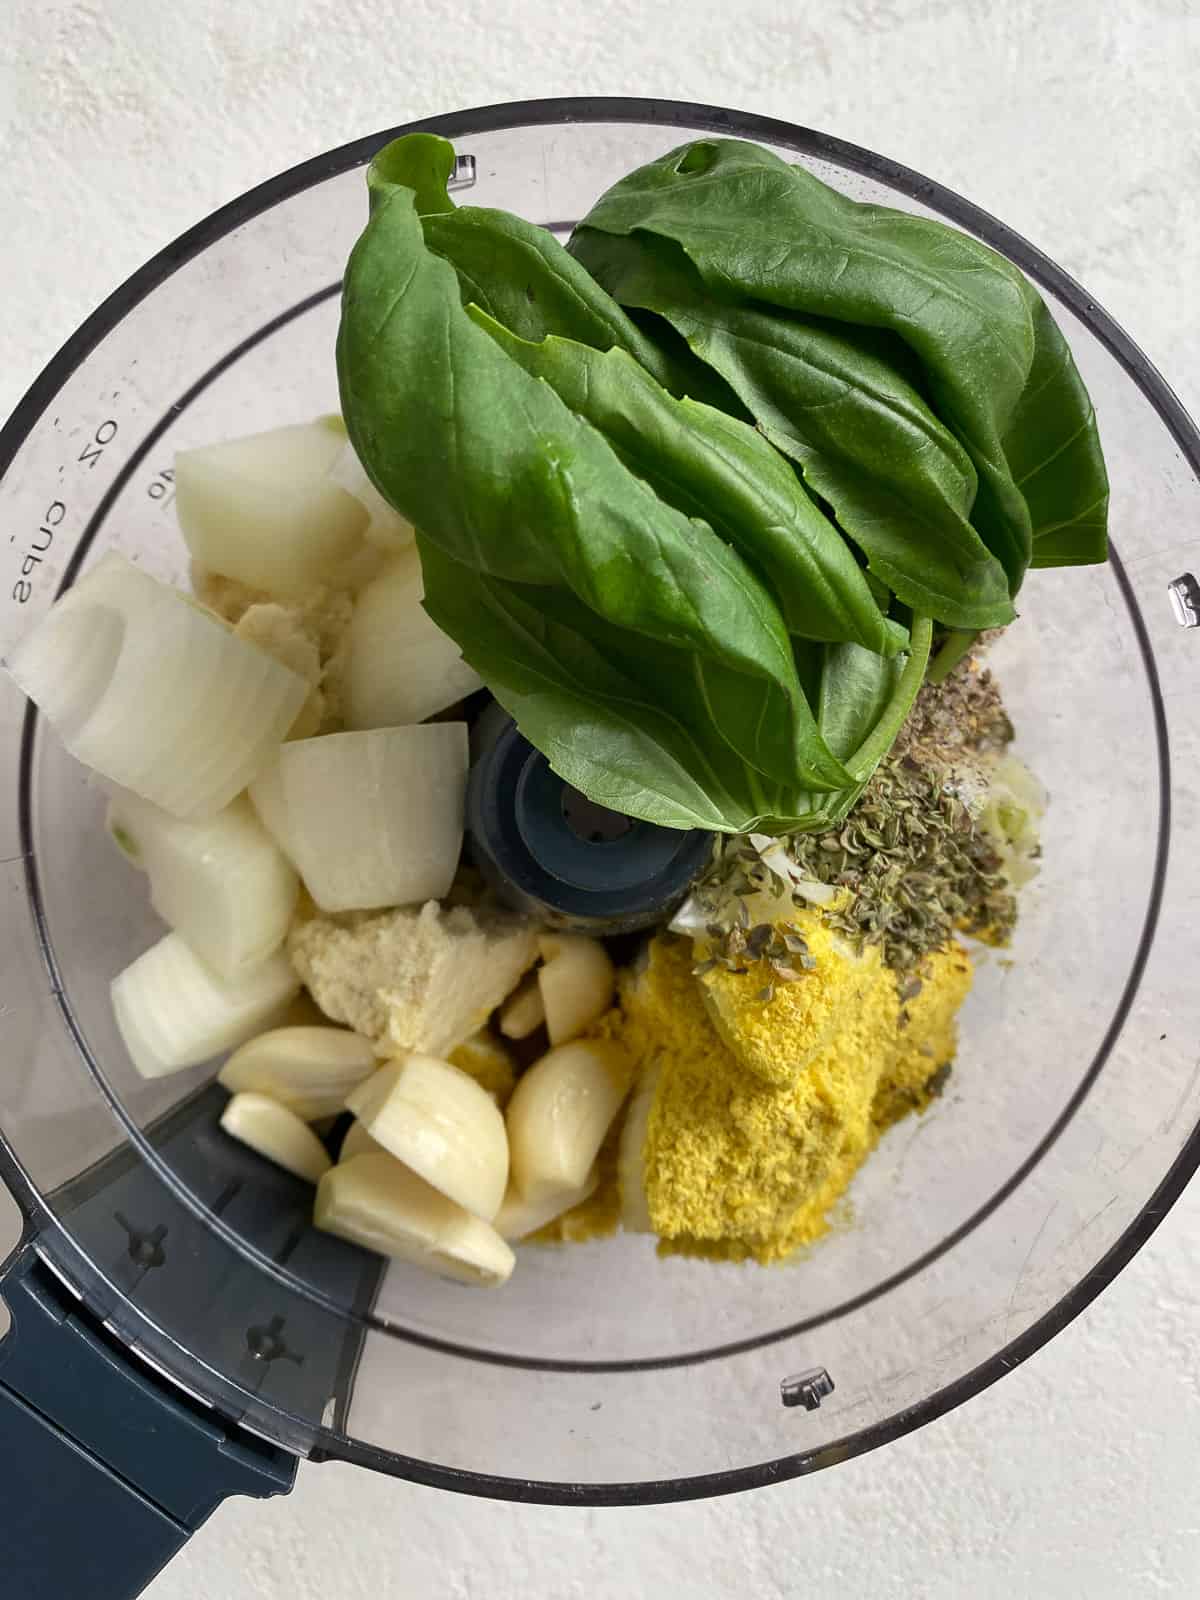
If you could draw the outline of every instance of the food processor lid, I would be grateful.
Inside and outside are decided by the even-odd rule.
[[[285,1453],[339,1457],[443,1487],[529,1500],[626,1504],[742,1489],[833,1464],[929,1421],[1017,1364],[1081,1310],[1142,1244],[1200,1162],[1200,1092],[1187,1059],[1200,1027],[1194,972],[1200,871],[1200,603],[1200,439],[1168,387],[1123,332],[1054,264],[978,209],[882,157],[804,129],[704,106],[590,98],[487,108],[421,124],[460,142],[456,185],[562,232],[613,176],[701,132],[754,139],[784,150],[857,196],[934,212],[1001,249],[1049,293],[1092,392],[1114,471],[1114,566],[1084,575],[1034,574],[1022,599],[1028,652],[998,664],[1006,694],[1045,713],[1019,727],[1054,780],[1044,884],[1074,872],[1074,922],[1033,914],[1012,976],[994,962],[980,978],[997,1060],[964,1064],[972,1092],[937,1109],[890,1166],[879,1151],[854,1192],[857,1218],[796,1266],[765,1273],[637,1258],[600,1244],[581,1252],[586,1270],[531,1251],[528,1299],[480,1298],[441,1284],[427,1294],[371,1256],[306,1226],[312,1192],[218,1134],[223,1094],[199,1071],[157,1086],[134,1083],[102,1021],[108,970],[149,926],[119,862],[88,852],[98,801],[9,685],[1,686],[0,969],[10,1072],[0,1095],[0,1167],[29,1219],[6,1286],[19,1336],[0,1344],[0,1383],[11,1406],[29,1377],[23,1354],[67,1330],[177,1406],[188,1425],[207,1417],[214,1456],[251,1452],[239,1485],[281,1486]],[[182,557],[168,536],[173,448],[279,418],[333,339],[339,263],[365,213],[358,169],[397,130],[347,146],[263,185],[189,232],[115,293],[62,349],[0,434],[0,502],[15,539],[0,654],[110,542],[178,580]],[[488,819],[489,785],[474,793],[474,830],[496,870],[515,882],[505,851],[529,850],[541,872],[532,897],[570,919],[583,821],[509,730],[488,759],[510,762],[516,833]],[[99,1462],[109,1448],[90,1421],[27,1393],[20,1404]],[[961,1188],[922,1157],[944,1129],[983,1128]],[[646,840],[672,894],[699,839]],[[1053,1031],[1019,1012],[1086,997]],[[1103,818],[1072,792],[1076,770],[1110,808]],[[911,1210],[911,1234],[888,1235],[889,1207]],[[872,1329],[913,1329],[911,1343],[887,1349]],[[1020,960],[1041,975],[1017,993]]]

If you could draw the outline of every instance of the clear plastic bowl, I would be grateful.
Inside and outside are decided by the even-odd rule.
[[[305,1228],[303,1196],[252,1163],[238,1167],[213,1129],[209,1068],[146,1084],[124,1058],[110,1013],[108,981],[159,934],[138,881],[103,836],[101,797],[8,682],[0,683],[0,994],[7,1065],[0,1081],[0,1168],[20,1200],[39,1251],[135,1353],[244,1426],[307,1456],[338,1457],[466,1492],[579,1503],[669,1499],[742,1488],[831,1465],[929,1421],[1015,1366],[1088,1304],[1151,1232],[1200,1159],[1195,1041],[1200,1035],[1200,630],[1189,628],[1185,573],[1200,569],[1200,440],[1160,377],[1084,291],[1029,245],[962,200],[883,158],[805,130],[711,108],[646,101],[548,101],[468,112],[422,124],[452,137],[463,160],[461,201],[507,207],[562,233],[620,173],[702,132],[768,143],[851,195],[946,218],[1014,258],[1047,292],[1096,403],[1113,483],[1113,562],[1106,568],[1033,573],[994,659],[1025,757],[1050,789],[1042,873],[1026,893],[1014,948],[981,963],[949,1092],[927,1115],[895,1126],[857,1178],[836,1228],[809,1253],[776,1270],[655,1259],[652,1241],[635,1237],[522,1254],[518,1274],[502,1292],[476,1293],[392,1267]],[[334,409],[338,273],[366,215],[361,167],[389,133],[331,152],[256,189],[186,234],[114,294],[65,345],[0,434],[4,650],[104,551],[119,549],[167,580],[186,576],[168,474],[177,449]]]

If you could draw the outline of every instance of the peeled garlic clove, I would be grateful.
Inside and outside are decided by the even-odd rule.
[[[392,1258],[419,1263],[431,1253],[451,1203],[386,1152],[368,1152],[336,1165],[319,1183],[314,1212],[314,1225]]]
[[[538,942],[544,965],[536,973],[551,1045],[565,1044],[579,1036],[612,1005],[615,992],[615,972],[607,952],[598,941],[579,934],[554,933],[543,935]]]
[[[541,991],[536,975],[530,972],[501,1006],[499,1014],[499,1029],[506,1037],[518,1040],[528,1037],[547,1019]]]
[[[491,1225],[476,1216],[455,1208],[456,1214],[441,1232],[427,1264],[435,1273],[464,1283],[485,1287],[499,1286],[510,1277],[516,1261],[512,1250]]]
[[[1046,810],[1047,792],[1031,771],[1015,756],[1007,754],[995,761],[987,775],[987,787],[977,824],[1000,856],[1002,870],[1014,888],[1021,888],[1039,873],[1039,823]]]
[[[612,1041],[577,1041],[552,1049],[526,1072],[518,1083],[506,1112],[513,1181],[519,1193],[529,1202],[538,1202],[555,1192],[583,1187],[607,1132],[628,1091],[632,1074],[625,1052]]]
[[[621,1131],[618,1152],[618,1182],[621,1206],[621,1225],[628,1232],[650,1233],[654,1232],[646,1193],[645,1174],[645,1158],[649,1121],[658,1087],[660,1068],[654,1064],[641,1078],[632,1094]]]
[[[411,1054],[375,1072],[347,1097],[346,1104],[372,1138],[445,1196],[489,1223],[500,1208],[508,1177],[509,1155],[504,1119],[490,1095],[466,1073],[448,1063],[429,1056]]]
[[[377,1068],[378,1062],[370,1042],[350,1031],[329,1026],[279,1028],[258,1036],[239,1048],[222,1067],[217,1079],[232,1093],[254,1091],[271,1096],[307,1123],[342,1111],[347,1095]]]
[[[511,1181],[500,1210],[494,1221],[495,1229],[504,1240],[515,1241],[528,1237],[590,1197],[598,1186],[599,1178],[598,1168],[594,1165],[584,1184],[576,1188],[557,1190],[548,1190],[535,1201],[526,1200]]]
[[[389,1257],[476,1286],[496,1286],[508,1280],[516,1260],[511,1249],[489,1224],[461,1208],[387,1153],[365,1153],[332,1168],[319,1182],[314,1215],[315,1226]]]
[[[223,979],[201,961],[179,935],[172,933],[163,938],[123,971],[112,983],[111,994],[116,1023],[135,1067],[146,1078],[161,1077],[199,1063],[239,1045],[256,1033],[270,1026],[280,1017],[300,986],[288,957],[281,951],[233,979]]]
[[[230,1135],[277,1165],[314,1184],[331,1168],[330,1159],[320,1141],[308,1126],[290,1110],[263,1094],[245,1092],[232,1095],[221,1117],[220,1126]]]

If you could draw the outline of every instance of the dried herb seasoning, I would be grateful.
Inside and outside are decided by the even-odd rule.
[[[913,971],[923,957],[961,931],[1000,946],[1008,941],[1016,920],[1016,899],[1005,863],[988,831],[977,822],[991,767],[1011,742],[1013,730],[992,675],[978,663],[982,639],[940,684],[925,684],[894,748],[841,826],[822,834],[793,834],[786,842],[790,879],[765,862],[748,838],[720,839],[711,865],[694,890],[693,903],[704,917],[709,956],[696,970],[703,974],[718,965],[740,972],[755,960],[768,959],[773,975],[759,997],[769,1002],[777,981],[795,981],[813,966],[804,939],[778,912],[816,900],[815,885],[835,891],[826,914],[829,923],[857,944],[878,943],[887,964],[906,977],[901,999],[914,999],[921,986]],[[796,890],[795,878],[807,885],[804,894]]]
[[[998,634],[998,629],[980,635],[972,651],[942,682],[923,685],[890,753],[893,760],[909,755],[921,765],[978,772],[982,758],[1001,754],[1013,740],[1013,729],[992,673],[980,665],[979,656]]]
[[[706,957],[692,971],[702,977],[719,966],[741,975],[753,964],[765,961],[772,975],[758,997],[766,1002],[773,998],[776,984],[798,981],[815,966],[806,941],[799,928],[778,910],[807,904],[766,861],[745,836],[718,836],[710,865],[693,887],[689,903],[695,917],[702,919],[702,931],[707,947]],[[770,916],[755,915],[769,905]],[[701,925],[689,930],[699,935]]]
[[[831,925],[858,943],[880,943],[884,960],[897,971],[910,972],[925,954],[944,945],[955,932],[964,932],[997,944],[1006,943],[1015,923],[1016,901],[997,850],[977,826],[967,804],[956,794],[946,768],[922,766],[909,754],[883,764],[856,807],[836,834],[792,837],[788,851],[802,873],[849,891],[849,898],[826,913]]]

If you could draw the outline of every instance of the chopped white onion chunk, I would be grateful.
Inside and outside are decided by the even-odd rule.
[[[204,1061],[239,1044],[278,1020],[299,989],[299,981],[285,953],[279,952],[234,980],[224,980],[205,965],[178,934],[170,933],[133,962],[112,983],[112,1000],[117,1025],[136,1069],[146,1078],[162,1077]]]
[[[221,622],[190,599],[112,553],[61,598],[5,662],[14,680],[47,717],[72,755],[104,777],[184,819],[211,817],[244,789],[289,730],[309,692],[304,680],[251,644],[235,636]]]
[[[423,583],[419,557],[415,546],[395,558],[384,571],[359,593],[347,635],[347,660],[345,674],[345,715],[350,728],[365,729],[418,723],[452,705],[481,686],[481,678],[463,661],[458,645],[438,628],[422,607]]]
[[[338,576],[340,570],[359,550],[369,517],[365,507],[330,475],[346,445],[340,418],[331,417],[178,453],[175,462],[176,505],[183,536],[194,559],[207,569],[275,596],[294,594]]]
[[[368,543],[389,553],[398,553],[414,543],[415,531],[411,523],[389,503],[370,480],[351,444],[347,441],[331,472],[332,480],[357,500],[367,512],[370,519],[364,532]]]
[[[298,895],[297,877],[243,795],[208,821],[185,822],[123,789],[110,800],[107,825],[116,842],[149,876],[152,908],[221,976],[232,977],[270,956],[284,940]]]
[[[248,795],[258,819],[287,859],[294,864],[295,858],[291,847],[281,765],[278,752],[266,763],[249,786]]]
[[[451,888],[461,850],[468,765],[467,728],[462,722],[433,724],[340,734],[288,743],[279,751],[279,790],[272,776],[254,788],[255,801],[270,817],[269,824],[297,867],[313,899],[324,911],[368,910],[439,899]]]

